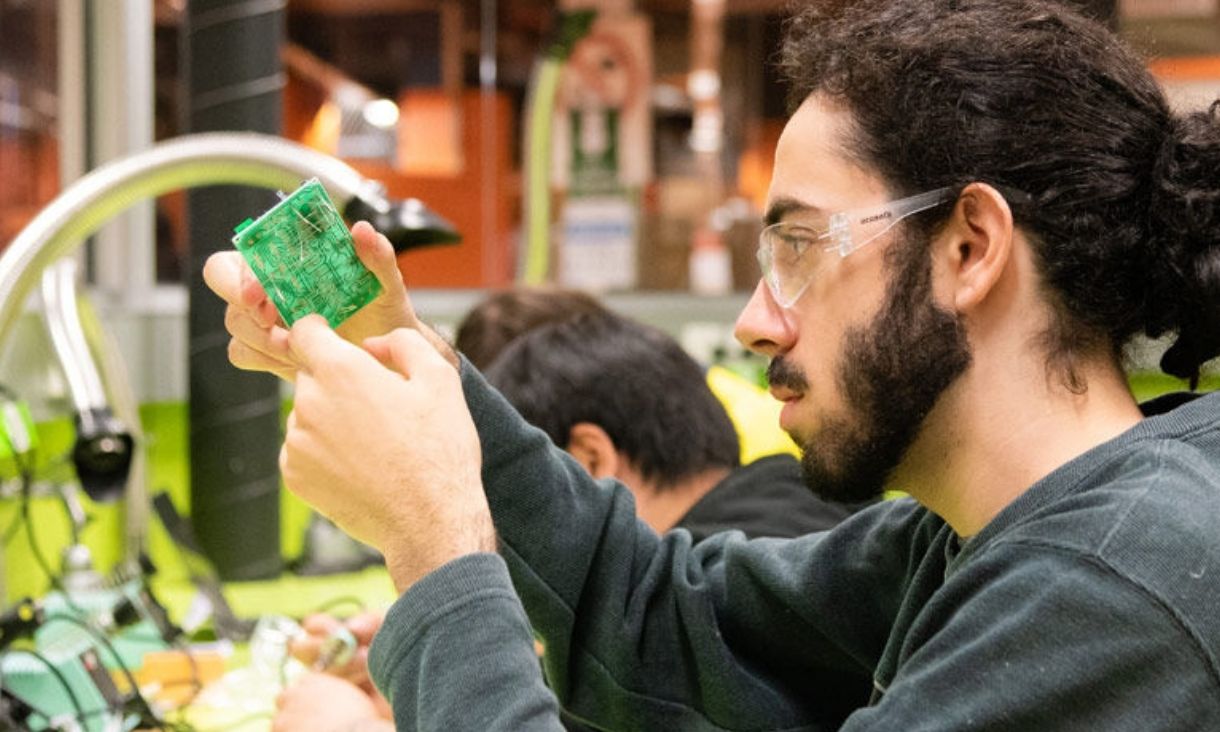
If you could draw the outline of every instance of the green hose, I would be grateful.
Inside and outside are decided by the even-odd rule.
[[[528,106],[530,111],[526,142],[526,186],[523,205],[524,241],[519,280],[527,285],[537,285],[545,282],[549,268],[550,222],[551,137],[555,104],[563,66],[577,42],[588,33],[596,16],[592,9],[562,15],[558,23],[558,37],[549,47],[535,67]]]

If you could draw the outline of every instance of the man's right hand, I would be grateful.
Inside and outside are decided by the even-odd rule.
[[[301,624],[305,634],[294,639],[290,647],[291,655],[308,667],[313,668],[317,665],[322,646],[344,625],[357,642],[356,651],[346,663],[320,670],[340,677],[362,687],[368,683],[367,658],[368,647],[384,620],[384,616],[381,612],[367,611],[343,620],[327,614],[316,614],[306,617]]]
[[[301,624],[305,634],[293,640],[290,647],[291,654],[304,665],[312,669],[317,665],[322,647],[342,625],[355,638],[357,646],[350,659],[344,663],[318,670],[338,677],[356,686],[369,695],[374,705],[383,716],[389,717],[389,705],[369,678],[367,662],[369,646],[384,621],[384,614],[376,611],[367,611],[342,620],[326,614],[317,614],[306,617]]]
[[[298,365],[288,345],[288,332],[275,307],[239,252],[232,250],[212,254],[205,263],[203,274],[206,284],[228,304],[224,323],[232,338],[229,347],[229,359],[240,369],[270,372],[288,381],[294,381]],[[403,326],[419,330],[453,363],[457,361],[439,338],[427,328],[423,328],[412,307],[399,271],[392,246],[387,239],[366,222],[359,222],[351,229],[357,255],[383,287],[380,295],[341,324],[337,332],[347,340],[359,346],[368,338],[383,335]]]

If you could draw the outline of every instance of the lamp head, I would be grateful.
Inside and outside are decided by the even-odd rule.
[[[365,220],[389,239],[396,253],[430,245],[459,243],[462,236],[451,223],[430,209],[420,200],[412,198],[389,202],[380,201],[370,202],[359,196],[354,196],[344,208],[344,217],[349,221]]]

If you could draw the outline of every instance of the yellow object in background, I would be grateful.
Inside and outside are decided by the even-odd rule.
[[[140,666],[133,674],[142,689],[155,688],[155,699],[173,708],[185,704],[193,698],[201,688],[221,677],[225,673],[226,659],[220,651],[192,649],[189,654],[184,650],[173,649],[145,653]]]

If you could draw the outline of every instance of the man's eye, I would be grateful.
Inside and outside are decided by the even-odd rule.
[[[796,254],[800,254],[815,243],[816,237],[812,231],[804,229],[788,230],[780,232],[780,239],[785,246]]]
[[[817,242],[817,238],[813,233],[807,232],[802,232],[793,234],[784,234],[782,238],[784,255],[791,257],[798,257]]]

